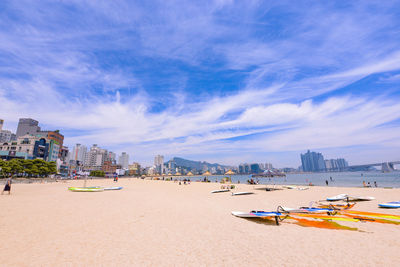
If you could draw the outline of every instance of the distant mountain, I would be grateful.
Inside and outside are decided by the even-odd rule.
[[[215,163],[212,164],[204,161],[203,162],[199,161],[194,161],[181,158],[177,157],[174,157],[174,158],[167,162],[168,163],[172,161],[175,162],[176,166],[181,167],[183,167],[191,169],[202,170],[204,166],[207,166],[208,168],[209,169],[213,167],[217,168],[218,166],[222,168],[226,168],[229,166],[222,165]]]

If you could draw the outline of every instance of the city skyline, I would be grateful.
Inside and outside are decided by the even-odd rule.
[[[398,160],[400,148],[400,38],[398,34],[400,9],[396,1],[370,2],[293,3],[214,1],[205,3],[151,2],[142,5],[121,1],[97,3],[59,3],[4,1],[1,5],[0,37],[0,118],[5,120],[3,129],[16,133],[19,118],[31,118],[39,121],[42,129],[59,129],[65,135],[64,144],[71,148],[78,143],[88,146],[97,144],[119,154],[125,152],[135,157],[131,160],[151,165],[156,154],[164,155],[166,160],[175,156],[236,166],[244,162],[269,162],[278,167],[297,167],[301,165],[299,155],[307,150],[318,151],[328,158],[345,158],[351,165]]]

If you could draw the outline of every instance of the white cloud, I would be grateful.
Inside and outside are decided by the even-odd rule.
[[[387,99],[382,92],[373,92],[379,96],[374,99],[364,95],[354,95],[350,92],[334,97],[325,95],[372,74],[400,70],[399,38],[391,34],[391,27],[398,24],[394,19],[389,2],[383,4],[373,12],[362,5],[355,4],[347,9],[333,9],[328,5],[312,4],[306,10],[291,4],[265,4],[256,1],[243,4],[232,1],[218,1],[204,5],[196,3],[162,1],[148,4],[147,8],[123,1],[113,2],[74,1],[42,10],[41,4],[30,2],[31,9],[19,1],[9,4],[20,14],[17,21],[5,16],[0,21],[0,26],[11,25],[0,30],[0,65],[0,116],[15,124],[19,117],[33,117],[48,126],[75,133],[73,137],[66,136],[66,143],[97,143],[120,151],[129,149],[134,155],[139,153],[147,159],[158,153],[169,155],[205,155],[215,161],[220,154],[222,161],[258,158],[260,153],[300,151],[308,148],[331,149],[355,145],[381,147],[384,151],[390,143],[399,148],[399,126],[393,121],[400,120],[398,98]],[[207,76],[223,70],[246,77],[234,93],[217,93],[209,89],[203,97],[184,91],[190,85],[191,71],[205,72]],[[153,98],[152,91],[162,68],[144,73],[118,63],[114,58],[125,60],[123,64],[144,65],[153,60],[171,70],[166,75],[172,76],[172,90],[168,87],[162,97]],[[155,112],[151,110],[157,100],[167,107]],[[124,93],[125,88],[134,89],[131,94]],[[281,19],[280,14],[288,20],[285,25]],[[394,75],[390,82],[398,81]]]

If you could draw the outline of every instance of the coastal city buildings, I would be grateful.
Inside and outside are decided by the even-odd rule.
[[[159,174],[161,174],[165,173],[164,168],[164,156],[160,155],[157,155],[154,159],[155,172]]]
[[[273,165],[270,163],[265,163],[264,169],[267,170],[272,170],[273,169]]]
[[[301,154],[301,156],[302,168],[304,172],[317,172],[324,171],[326,170],[325,165],[324,156],[320,153],[315,152],[311,152],[309,149],[305,154]]]
[[[8,160],[13,158],[32,159],[36,159],[36,158],[45,160],[49,162],[50,141],[45,138],[38,136],[27,134],[16,139],[16,141],[0,143],[0,157]],[[56,149],[53,142],[52,149]],[[58,150],[57,153],[58,156]]]
[[[116,173],[118,169],[121,169],[121,165],[117,165],[108,160],[106,161],[104,161],[103,166],[102,164],[101,170],[105,172],[106,176],[107,177],[111,177]]]
[[[86,155],[84,162],[84,164],[85,170],[90,171],[97,170],[101,170],[104,163],[107,159],[107,154],[108,154],[107,150],[100,148],[97,144],[93,144],[92,146]]]
[[[107,157],[107,161],[109,161],[113,164],[115,164],[113,165],[117,164],[116,158],[116,154],[114,152],[110,151],[108,151]]]
[[[56,162],[61,155],[61,150],[63,143],[64,137],[58,130],[54,131],[41,131],[41,129],[38,125],[39,121],[29,118],[21,118],[19,121],[16,136],[9,131],[2,130],[4,120],[0,120],[0,157],[9,159],[14,158],[34,159],[39,158],[48,161],[52,161]]]
[[[274,170],[274,169],[271,163],[264,163],[266,164],[260,163],[253,163],[249,164],[247,163],[243,163],[245,164],[240,164],[237,169],[239,174],[258,174],[266,171],[270,171]]]
[[[337,158],[339,159],[329,159],[325,160],[325,166],[327,171],[341,171],[345,170],[345,168],[349,166],[347,161],[346,160],[342,158]]]
[[[69,159],[73,161],[82,163],[83,164],[86,158],[87,151],[87,147],[79,143],[74,146],[71,154],[70,155]]]
[[[306,154],[301,154],[302,168],[303,172],[311,172],[334,171],[343,171],[349,166],[347,161],[346,160],[342,158],[334,159],[327,159],[326,161],[321,153],[314,152],[310,152],[310,150],[308,150]]]
[[[29,118],[20,118],[19,121],[16,134],[17,137],[23,136],[27,134],[35,134],[37,133],[42,129],[38,126],[39,122],[33,119]]]
[[[4,130],[3,128],[4,120],[0,119],[0,143],[8,142],[17,140],[16,139],[16,135],[10,131],[8,130]]]
[[[139,163],[135,162],[134,163],[128,166],[129,170],[129,175],[132,176],[137,176],[141,175],[141,165]]]
[[[129,165],[129,155],[125,152],[121,152],[123,153],[119,156],[118,160],[118,164],[122,166],[123,169],[128,169]]]

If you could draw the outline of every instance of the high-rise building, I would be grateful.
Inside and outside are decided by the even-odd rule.
[[[332,165],[334,165],[332,161],[333,160],[327,160],[329,159],[323,161],[325,161],[325,166],[327,171],[333,170],[334,166]]]
[[[61,135],[59,130],[54,130],[56,131],[39,131],[35,134],[44,137],[45,137],[49,140],[53,140],[56,145],[55,147],[59,146],[58,147],[59,149],[58,151],[54,150],[54,157],[58,156],[57,157],[57,158],[61,157],[61,149],[63,145],[64,136],[62,134]]]
[[[0,143],[8,142],[13,141],[17,140],[16,139],[16,135],[10,131],[6,130],[0,130]]]
[[[325,164],[327,172],[328,171],[341,171],[345,170],[345,169],[348,165],[347,161],[346,160],[342,158],[337,158],[339,159],[333,159],[325,160]]]
[[[82,165],[84,164],[86,157],[87,151],[87,147],[83,145],[79,144],[76,144],[73,148],[72,155],[70,156],[70,160],[77,162],[78,162]]]
[[[15,141],[17,140],[15,134],[8,130],[3,130],[3,128],[4,120],[0,119],[0,143]]]
[[[250,165],[250,169],[251,173],[256,174],[261,172],[260,165],[256,163],[254,163]]]
[[[122,166],[123,169],[128,169],[129,165],[129,154],[125,153],[127,152],[121,152],[123,153],[119,156],[118,163],[118,164]]]
[[[33,119],[29,118],[20,118],[19,121],[16,134],[17,138],[21,136],[23,136],[27,134],[35,134],[40,131],[40,127],[38,125],[39,122]]]
[[[68,158],[70,152],[69,151],[68,147],[64,146],[62,146],[62,148],[60,150],[60,159],[64,162],[66,162]]]
[[[107,150],[101,148],[96,145],[98,144],[94,144],[90,149],[86,155],[85,161],[84,164],[86,169],[89,170],[101,170],[102,166],[106,160],[107,158],[107,154],[108,154]]]
[[[301,154],[301,158],[303,171],[308,172],[315,172],[324,171],[326,170],[324,158],[322,154],[320,153],[312,152],[311,153],[309,149],[306,154]]]
[[[272,170],[273,169],[273,165],[270,163],[265,163],[264,167],[265,165],[265,170]]]
[[[160,155],[157,155],[154,159],[155,171],[160,174],[163,174],[164,172],[164,156]]]
[[[171,160],[168,162],[168,170],[167,172],[171,174],[175,174],[176,172],[176,165],[175,161]]]
[[[61,149],[59,145],[56,141],[52,140],[47,140],[49,141],[48,156],[48,161],[57,161],[58,157],[59,159],[59,155],[60,149]]]
[[[337,163],[339,170],[343,170],[347,167],[349,166],[347,161],[343,158],[338,158],[337,161]]]

